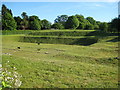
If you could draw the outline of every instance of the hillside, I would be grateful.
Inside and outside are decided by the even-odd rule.
[[[68,31],[63,30],[57,31],[48,30],[46,31],[35,31],[37,32],[32,31],[28,33],[25,34],[27,35],[21,34],[7,35],[3,35],[2,51],[3,55],[3,61],[2,61],[4,69],[10,72],[17,72],[17,73],[22,76],[18,79],[22,82],[20,88],[28,88],[26,87],[33,88],[117,88],[118,86],[118,59],[119,61],[118,54],[118,45],[119,41],[118,38],[119,37],[114,34],[108,34],[95,32],[94,30],[83,31],[77,30],[78,31],[66,30]],[[18,87],[12,83],[10,84],[14,87]],[[36,44],[40,41],[40,45]],[[94,43],[92,41],[96,40]],[[17,48],[20,47],[20,49]],[[13,68],[15,67],[16,69]]]

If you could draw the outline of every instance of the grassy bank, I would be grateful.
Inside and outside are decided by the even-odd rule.
[[[54,44],[46,44],[42,43],[39,45],[35,44],[37,43],[19,42],[20,38],[20,35],[3,35],[3,43],[2,47],[3,59],[2,64],[3,62],[3,67],[8,69],[9,72],[14,67],[18,68],[14,70],[14,71],[18,73],[22,76],[20,79],[22,81],[21,88],[73,88],[117,88],[118,86],[118,58],[115,57],[118,57],[118,42],[114,36],[103,38],[101,41],[88,46],[78,45],[74,45]],[[6,64],[8,61],[9,69]],[[18,49],[19,46],[22,49]],[[14,84],[13,87],[15,87]]]

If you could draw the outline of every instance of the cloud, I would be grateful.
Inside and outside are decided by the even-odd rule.
[[[1,2],[118,2],[120,0],[1,0]]]
[[[103,5],[97,4],[94,5],[97,7],[103,7]]]

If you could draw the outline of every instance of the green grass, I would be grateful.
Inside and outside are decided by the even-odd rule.
[[[55,36],[57,37],[51,36],[52,37],[41,36],[37,37],[33,36],[34,37],[30,36],[24,36],[22,37],[21,37],[20,41],[23,42],[38,43],[38,42],[42,43],[55,44],[60,44],[75,45],[89,45],[97,42],[98,40],[98,38],[94,37],[95,36],[91,37],[61,37]]]
[[[16,72],[23,76],[21,78],[22,84],[19,88],[117,88],[118,86],[118,61],[119,60],[114,57],[118,57],[118,41],[113,42],[113,40],[117,37],[113,36],[104,38],[99,42],[88,46],[76,45],[53,44],[43,44],[37,45],[36,43],[18,42],[20,38],[21,35],[3,35],[2,52],[3,53],[9,53],[12,55],[4,54],[2,55],[3,61],[2,59],[3,67],[7,68],[5,65],[8,60],[11,68],[15,67],[17,68]],[[17,47],[21,47],[20,51],[19,49],[18,51]]]

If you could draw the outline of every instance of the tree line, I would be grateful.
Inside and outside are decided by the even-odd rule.
[[[49,21],[45,19],[41,20],[40,20],[38,16],[34,15],[30,16],[28,16],[26,12],[24,12],[21,14],[21,18],[20,16],[14,17],[13,18],[12,10],[7,8],[3,3],[2,8],[2,30],[17,30],[15,29],[20,30],[38,30],[55,29],[75,29],[94,30],[92,29],[96,30],[100,30],[108,32],[118,32],[118,25],[120,25],[120,20],[119,18],[115,18],[110,21],[112,22],[103,22],[97,21],[92,17],[88,17],[86,18],[82,15],[77,14],[75,15],[70,16],[66,15],[62,15],[58,16],[57,17],[54,21],[54,24],[53,24]]]

